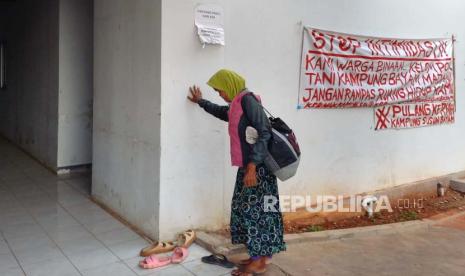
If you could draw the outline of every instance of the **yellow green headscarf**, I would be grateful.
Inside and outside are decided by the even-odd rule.
[[[215,89],[224,91],[232,101],[242,90],[246,88],[245,82],[246,83],[245,79],[238,74],[230,70],[225,69],[221,69],[213,75],[207,83],[210,86]]]

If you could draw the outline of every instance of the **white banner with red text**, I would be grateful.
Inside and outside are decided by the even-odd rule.
[[[367,37],[320,30],[304,27],[299,96],[298,107],[302,109],[317,108],[338,108],[375,107],[375,118],[382,118],[381,125],[375,129],[414,127],[418,126],[418,116],[403,112],[399,114],[389,113],[384,116],[388,109],[392,112],[402,106],[403,110],[414,108],[419,109],[440,106],[444,103],[454,105],[455,99],[453,45],[452,38],[442,39],[400,39]],[[410,123],[399,124],[391,123],[403,115]],[[426,120],[419,125],[428,125],[437,124],[428,122],[441,122],[444,120]],[[438,118],[437,115],[423,115]],[[377,119],[376,124],[381,123]]]

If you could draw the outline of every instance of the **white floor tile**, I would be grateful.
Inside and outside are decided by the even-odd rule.
[[[59,259],[55,259],[33,264],[31,263],[24,264],[22,267],[28,276],[78,276],[80,275],[76,268],[65,258],[61,258]]]
[[[84,223],[84,225],[88,230],[94,234],[98,234],[122,228],[123,228],[127,227],[119,221],[113,218],[108,219],[99,221],[91,222]]]
[[[47,194],[41,189],[41,188],[34,184],[30,183],[23,185],[10,187],[11,192],[16,196],[18,200],[20,200],[26,198],[37,196],[43,196]]]
[[[1,181],[0,185],[2,189],[0,191],[0,199],[3,201],[1,202],[8,201],[17,201],[15,196],[6,183],[2,182]]]
[[[149,245],[149,243],[143,239],[142,238],[138,238],[138,239],[133,240],[108,246],[111,251],[117,256],[121,259],[128,259],[133,258],[139,256],[139,253],[141,249]]]
[[[219,266],[202,263],[201,260],[194,260],[194,261],[182,263],[182,267],[183,266],[191,272],[196,275],[209,276],[218,276],[226,274],[232,271],[232,269],[227,269]]]
[[[68,185],[65,181],[54,179],[56,180],[50,181],[52,180],[42,181],[38,182],[37,186],[38,185],[45,191],[50,195],[51,194],[52,194],[56,197],[60,195],[64,195],[68,193],[72,193],[75,192],[73,188]]]
[[[91,201],[88,196],[91,179],[87,176],[80,177],[59,178],[20,151],[11,146],[0,139],[0,210],[0,276],[31,275],[63,276],[84,275],[122,276],[139,274],[162,275],[193,275],[181,265],[173,265],[155,270],[143,270],[138,268],[138,263],[141,258],[137,258],[140,249],[148,245],[146,241]],[[194,260],[204,253],[193,247],[190,259]]]
[[[38,182],[38,184],[37,185],[41,187],[50,197],[52,194],[55,199],[57,194],[58,194],[57,189],[57,185],[59,185],[55,182],[47,181],[43,181],[45,182]]]
[[[44,194],[37,195],[33,195],[21,197],[17,197],[18,201],[26,208],[24,209],[30,210],[40,206],[48,205],[52,202],[56,200],[52,198],[49,195],[44,192],[43,191]]]
[[[116,262],[116,263],[107,264],[99,267],[87,270],[81,271],[81,273],[85,276],[100,276],[104,275],[113,276],[132,276],[137,275],[124,263],[120,262]]]
[[[67,215],[62,215],[52,216],[39,220],[39,224],[47,231],[51,231],[56,229],[60,229],[67,228],[67,227],[80,225],[78,221],[74,219],[71,215],[65,214]]]
[[[5,192],[10,192],[9,186],[7,184],[4,180],[3,181],[1,177],[0,180],[0,191],[2,191],[2,193]],[[0,170],[0,174],[2,173]]]
[[[66,207],[69,206],[77,205],[82,204],[94,204],[88,198],[81,194],[77,192],[74,192],[77,194],[69,194],[65,195],[59,194],[57,195],[57,199],[60,204]]]
[[[25,275],[22,269],[18,266],[19,267],[0,267],[0,275],[5,276],[23,276]]]
[[[35,220],[30,214],[29,215],[25,209],[15,209],[10,211],[8,214],[3,214],[2,217],[4,221],[3,222],[9,226],[13,226],[21,224],[28,223],[35,224]]]
[[[55,246],[55,243],[49,238],[45,232],[39,232],[29,236],[19,237],[15,237],[8,239],[7,240],[12,250],[16,252],[35,248],[40,247],[51,247]]]
[[[92,251],[86,251],[76,255],[69,256],[72,263],[81,271],[102,266],[104,265],[113,263],[118,261],[118,258],[114,255],[107,249],[103,248],[104,249],[100,249]]]
[[[97,239],[98,239],[108,246],[124,242],[138,239],[140,236],[138,235],[133,231],[126,227],[122,228],[103,233],[99,234],[96,235]]]
[[[7,226],[2,230],[3,232],[4,237],[7,239],[11,238],[20,237],[30,236],[40,232],[44,232],[44,230],[41,226],[34,222],[26,222],[28,223],[23,223],[17,224],[13,226]]]
[[[87,210],[71,211],[70,209],[70,212],[79,222],[83,224],[87,224],[106,220],[110,219],[114,219],[114,218],[101,208],[97,208],[99,209],[91,210]],[[88,205],[95,204],[89,201],[90,203],[85,204]]]
[[[29,264],[34,264],[54,260],[58,260],[65,259],[65,257],[59,249],[55,246],[43,246],[39,247],[27,249],[18,251],[13,249],[13,251],[22,266]]]
[[[66,206],[65,209],[70,213],[74,215],[78,215],[82,213],[88,213],[97,210],[102,210],[99,206],[93,203],[89,204],[85,203],[83,204],[79,204],[70,206]]]
[[[103,249],[105,248],[103,244],[92,236],[91,237],[87,237],[76,239],[67,240],[61,241],[57,241],[58,245],[67,256],[78,255],[79,255],[84,252],[97,250],[98,249]]]
[[[86,229],[83,226],[79,225],[76,225],[72,226],[61,228],[48,229],[47,232],[48,234],[55,242],[60,243],[67,241],[79,239],[89,239],[93,237],[93,235]]]
[[[19,265],[16,259],[13,254],[9,253],[5,254],[0,254],[0,271],[5,270],[13,269],[19,267]],[[0,275],[3,275],[1,272]]]
[[[68,179],[66,181],[70,186],[74,188],[78,191],[84,194],[90,194],[91,192],[90,187],[91,189],[91,179],[87,177],[84,178],[82,177],[78,178]]]
[[[185,262],[188,262],[201,259],[202,257],[211,255],[212,253],[203,248],[196,244],[192,244],[188,249],[189,254]]]
[[[173,275],[180,276],[191,276],[195,275],[193,274],[181,265],[174,265],[174,266],[155,272],[148,274],[148,276],[175,276]],[[203,276],[203,274],[199,274],[199,276]]]
[[[53,201],[46,202],[48,203],[43,202],[42,204],[34,206],[32,206],[28,209],[30,214],[34,216],[38,221],[52,217],[55,217],[63,215],[68,215],[70,214],[57,203]]]
[[[8,246],[8,245],[4,239],[3,241],[3,237],[2,239],[0,235],[0,254],[10,254],[11,252]]]
[[[8,200],[4,200],[0,199],[0,216],[4,216],[8,215],[13,212],[26,211],[26,209],[24,209],[20,203],[15,200],[13,201]]]
[[[7,172],[3,172],[0,176],[4,182],[8,183],[9,182],[21,180],[26,180],[24,179],[30,180],[25,174],[25,173],[19,170],[11,170]]]
[[[50,179],[54,179],[58,176],[47,169],[39,168],[35,170],[27,170],[23,172],[30,178],[35,181],[45,180]]]

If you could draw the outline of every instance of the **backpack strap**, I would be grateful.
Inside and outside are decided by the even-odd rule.
[[[272,119],[273,119],[277,118],[273,116],[262,104],[255,96],[253,92],[249,91],[247,92],[250,92],[246,95],[252,95],[253,97],[257,102],[263,109],[268,116]]]

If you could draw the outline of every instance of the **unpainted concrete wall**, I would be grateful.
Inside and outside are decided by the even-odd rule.
[[[93,113],[94,117],[93,130],[93,178],[92,193],[94,197],[154,238],[158,237],[160,142],[160,112],[161,100],[160,96],[161,32],[161,1],[123,0],[95,0],[94,7],[94,100]]]
[[[3,39],[7,41],[8,89],[0,92],[0,133],[9,139],[49,167],[55,170],[59,167],[66,167],[91,163],[92,111],[92,75],[93,62],[92,57],[93,37],[92,14],[93,0],[49,0],[43,1],[21,0],[2,3],[1,27],[3,35]]]
[[[8,11],[9,17],[2,17],[2,28],[6,30],[8,73],[7,79],[8,83],[8,89],[0,92],[0,134],[9,139],[52,169],[57,168],[57,121],[58,99],[58,0],[45,0],[41,1],[27,0],[22,0],[1,4],[14,6]]]
[[[88,164],[92,162],[92,113],[93,91],[93,0],[60,0],[59,27],[59,92],[58,125],[58,168]]]

